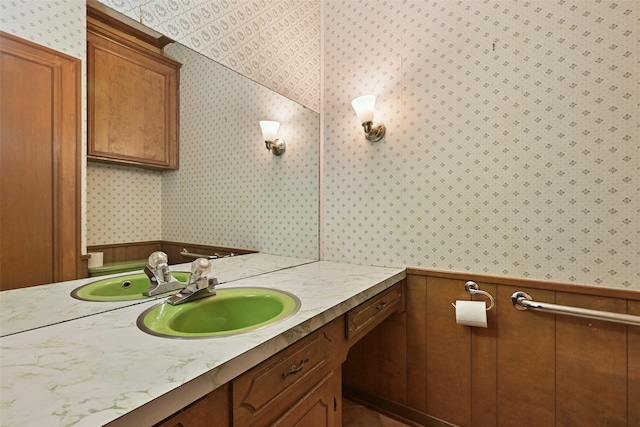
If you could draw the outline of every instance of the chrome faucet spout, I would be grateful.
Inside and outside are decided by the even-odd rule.
[[[186,287],[176,294],[170,297],[167,302],[172,305],[177,305],[203,298],[214,296],[216,295],[215,286],[219,284],[217,278],[208,278],[210,279],[203,278],[202,282],[205,285],[198,285],[194,287],[190,286]]]
[[[181,291],[168,299],[167,302],[172,305],[176,305],[195,300],[216,295],[215,287],[219,284],[217,278],[208,278],[207,275],[209,273],[211,265],[209,260],[203,258],[199,258],[192,262],[191,270],[191,274],[189,282]]]

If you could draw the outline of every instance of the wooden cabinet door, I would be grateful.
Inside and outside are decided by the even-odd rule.
[[[285,413],[281,418],[274,422],[272,426],[277,427],[289,427],[293,426],[308,427],[341,427],[342,423],[341,388],[341,384],[339,371],[333,372],[328,375]]]
[[[80,175],[79,171],[80,145],[80,60],[8,34],[0,32],[0,290],[4,290],[74,279],[79,271],[80,257]]]
[[[178,169],[178,85],[180,64],[156,52],[149,50],[89,23],[87,35],[88,91],[88,158],[96,160],[128,164],[157,169]]]

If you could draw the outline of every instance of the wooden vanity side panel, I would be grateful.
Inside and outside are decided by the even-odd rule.
[[[414,408],[419,411],[426,413],[427,409],[427,387],[428,383],[427,368],[427,295],[426,276],[411,275],[407,277],[406,305],[406,344],[407,386],[407,406]],[[403,345],[400,341],[395,345]]]

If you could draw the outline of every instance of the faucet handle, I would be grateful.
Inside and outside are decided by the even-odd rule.
[[[166,265],[168,262],[168,258],[167,254],[161,251],[156,251],[151,254],[148,259],[148,265],[152,268],[157,268],[159,265],[164,264]]]
[[[210,261],[204,258],[198,258],[192,262],[191,267],[191,273],[192,277],[200,277],[205,276],[209,273],[211,269],[211,265]]]

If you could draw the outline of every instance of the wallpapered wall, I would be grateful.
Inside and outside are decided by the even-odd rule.
[[[144,24],[198,52],[319,113],[320,63],[320,10],[318,0],[178,0],[98,0],[137,21],[141,19]]]
[[[639,165],[638,160],[638,3],[632,0],[614,1],[361,1],[323,1],[324,64],[324,94],[323,255],[324,259],[371,264],[416,266],[640,289]],[[84,1],[5,1],[0,2],[1,29],[84,59]],[[375,145],[365,142],[348,101],[366,92],[378,95],[377,116],[389,126],[386,140]]]
[[[178,44],[166,47],[166,53],[183,64],[181,71],[181,131],[180,170],[163,174],[162,191],[162,235],[165,240],[205,243],[258,250],[275,254],[313,258],[318,258],[319,178],[319,118],[318,114]],[[258,119],[277,120],[282,123],[278,133],[287,143],[286,153],[279,157],[274,156],[265,148]]]
[[[389,1],[350,0],[324,2],[324,86],[325,152],[323,232],[325,259],[367,264],[404,265],[598,285],[640,289],[638,89],[638,1],[423,1],[419,0]],[[388,126],[384,143],[367,144],[349,103],[353,97],[368,93],[377,94],[376,117]]]

